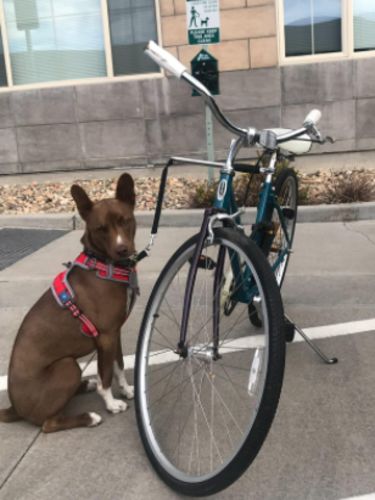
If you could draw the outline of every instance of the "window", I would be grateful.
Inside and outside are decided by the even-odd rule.
[[[154,72],[160,71],[158,67],[150,58],[145,56],[143,52],[146,44],[150,39],[154,40],[157,39],[157,34],[155,9],[154,0],[108,0],[113,63],[114,75],[121,75]]]
[[[7,81],[5,65],[4,54],[3,46],[2,42],[2,38],[0,36],[0,87],[5,86],[7,86]]]
[[[354,31],[354,48],[355,52],[373,50],[375,49],[375,4],[374,0],[354,0],[353,5]]]
[[[106,70],[100,0],[4,0],[4,8],[13,78],[14,85],[21,84],[102,76],[106,76]]]
[[[280,36],[281,44],[281,62],[294,62],[326,58],[354,56],[362,52],[375,51],[375,0],[280,0],[282,25],[281,30],[284,36]]]
[[[37,83],[155,72],[161,71],[157,65],[143,55],[143,49],[149,39],[157,40],[155,0],[0,0],[2,11],[1,25],[4,33],[0,40],[0,85],[7,85],[7,81],[4,61],[3,44],[6,50],[7,67],[9,79],[15,85],[33,84]]]
[[[330,52],[341,52],[341,0],[312,0],[301,2],[301,0],[285,0],[285,44],[287,56],[320,54]]]

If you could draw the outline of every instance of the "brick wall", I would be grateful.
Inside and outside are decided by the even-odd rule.
[[[220,0],[221,14],[221,40],[220,44],[209,46],[209,50],[219,61],[220,72],[277,66],[277,50],[275,0]],[[162,45],[180,59],[185,65],[189,67],[190,62],[199,50],[201,46],[188,46],[187,41],[187,33],[185,0],[160,0],[162,40]]]

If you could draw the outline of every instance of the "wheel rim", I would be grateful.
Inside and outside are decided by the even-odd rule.
[[[288,248],[288,244],[280,222],[279,216],[276,210],[274,210],[272,220],[274,227],[275,235],[271,250],[268,257],[271,266],[272,268],[283,251],[284,252]],[[297,194],[295,178],[290,175],[284,181],[278,194],[278,201],[281,209],[286,208],[294,210],[295,215],[296,214],[297,204]],[[280,287],[284,277],[289,257],[289,253],[286,253],[281,261],[274,271],[277,283]],[[296,222],[296,216],[292,219],[284,218],[289,239],[292,241]]]
[[[182,359],[173,352],[177,346],[183,296],[188,267],[187,263],[192,254],[193,247],[189,247],[178,259],[165,278],[163,288],[159,287],[148,315],[139,361],[139,405],[144,431],[149,445],[157,461],[170,475],[179,480],[190,483],[205,481],[219,474],[235,457],[243,445],[255,420],[265,386],[268,367],[269,347],[269,327],[263,289],[252,265],[242,251],[237,252],[250,269],[258,286],[258,293],[262,306],[262,329],[252,327],[248,322],[247,305],[239,302],[229,317],[225,315],[222,306],[220,312],[221,334],[219,349],[222,358],[214,362],[212,348],[212,308],[213,272],[202,268],[198,271],[188,331],[189,351],[186,359]],[[204,248],[205,255],[217,254],[218,244]],[[237,248],[230,242],[222,239],[217,242],[233,251]],[[225,262],[230,270],[230,261],[227,250]],[[222,284],[226,280],[224,270]]]

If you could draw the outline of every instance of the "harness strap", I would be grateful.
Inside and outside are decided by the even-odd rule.
[[[128,316],[135,302],[136,293],[138,290],[136,272],[134,268],[123,268],[104,263],[82,252],[73,263],[68,263],[68,269],[58,274],[51,285],[51,290],[55,299],[60,306],[68,309],[74,318],[78,319],[81,323],[81,330],[84,335],[91,337],[98,337],[99,332],[93,323],[83,313],[74,302],[75,294],[68,281],[68,276],[71,270],[76,266],[86,270],[97,270],[96,276],[99,278],[123,283],[129,287],[133,292],[130,298],[130,304],[128,304]]]
[[[64,304],[70,311],[74,317],[80,320],[82,324],[81,327],[82,333],[90,337],[98,337],[99,333],[95,326],[81,311],[73,302],[69,301]]]

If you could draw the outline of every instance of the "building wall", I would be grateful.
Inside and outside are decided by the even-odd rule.
[[[210,46],[210,52],[220,61],[220,71],[248,70],[254,68],[277,66],[277,49],[275,0],[220,0],[221,12],[221,44]],[[200,48],[187,45],[186,11],[185,0],[160,0],[161,16],[161,25],[163,45],[189,67],[191,61]]]
[[[100,167],[152,165],[162,163],[170,154],[205,156],[205,129],[204,108],[200,97],[191,97],[191,89],[184,83],[170,77],[148,79],[8,92],[0,93],[0,174]],[[222,43],[210,47],[210,51],[219,59],[221,95],[217,97],[219,104],[231,120],[240,125],[260,128],[281,126],[298,128],[309,110],[318,106],[323,112],[322,131],[336,138],[336,144],[315,148],[316,152],[343,152],[375,149],[375,88],[372,81],[375,70],[375,58],[368,58],[285,66],[277,66],[275,7],[273,0],[221,0]],[[161,0],[161,24],[164,46],[174,52],[187,66],[199,48],[186,45],[185,2],[178,0]],[[225,130],[215,124],[215,145],[218,159],[224,155],[231,137]],[[244,151],[245,155],[254,155],[254,151]]]

